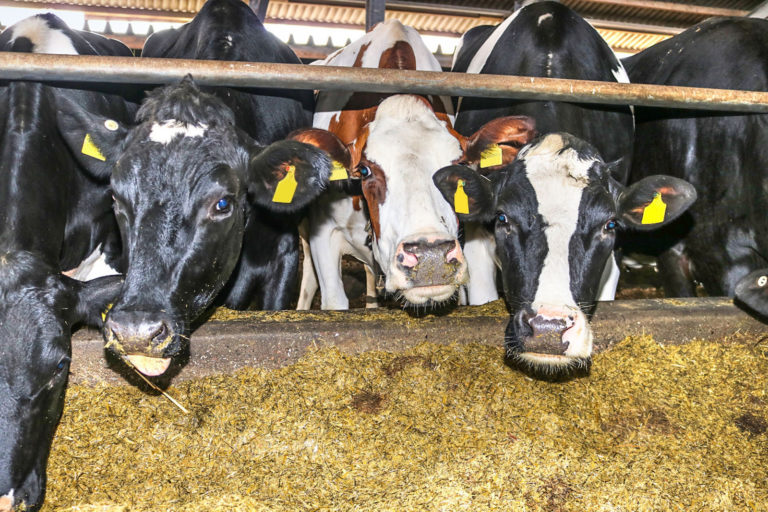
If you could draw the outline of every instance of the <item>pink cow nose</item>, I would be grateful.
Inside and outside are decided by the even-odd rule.
[[[402,243],[398,246],[395,256],[398,267],[408,275],[414,286],[427,286],[449,284],[465,264],[463,254],[457,240],[444,239],[431,241],[424,239]]]

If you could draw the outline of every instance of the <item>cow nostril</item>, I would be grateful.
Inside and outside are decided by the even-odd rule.
[[[170,331],[166,323],[165,322],[161,322],[157,329],[151,334],[150,339],[155,343],[161,343],[166,340]]]

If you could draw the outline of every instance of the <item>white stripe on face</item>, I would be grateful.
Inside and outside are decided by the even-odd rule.
[[[548,249],[541,272],[533,304],[534,311],[544,304],[578,308],[570,288],[569,244],[578,224],[579,208],[584,188],[588,185],[588,171],[594,162],[587,160],[580,160],[575,149],[570,149],[560,152],[566,143],[559,134],[549,134],[519,156],[525,163],[527,176],[535,192],[539,207],[539,213],[543,218]]]
[[[152,141],[167,145],[177,136],[190,137],[202,137],[207,130],[208,126],[202,123],[196,125],[183,123],[174,119],[170,119],[162,122],[153,124],[148,138]]]

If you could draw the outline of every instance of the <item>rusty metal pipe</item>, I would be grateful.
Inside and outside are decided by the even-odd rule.
[[[173,83],[190,73],[199,84],[236,87],[262,87],[428,94],[564,101],[572,102],[646,106],[761,113],[768,112],[768,93],[760,92],[665,86],[495,75],[481,75],[441,72],[392,70],[287,64],[114,57],[55,55],[0,52],[0,78],[10,80],[95,82],[149,84]]]

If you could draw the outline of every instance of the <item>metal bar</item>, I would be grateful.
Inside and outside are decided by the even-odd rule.
[[[509,314],[499,301],[496,306],[460,307],[446,315],[415,319],[406,312],[395,310],[311,311],[239,312],[235,321],[208,321],[191,335],[190,359],[183,367],[173,366],[165,378],[176,381],[216,374],[226,374],[243,367],[275,368],[293,363],[312,347],[335,347],[346,353],[358,353],[371,350],[401,351],[428,340],[434,343],[482,343],[501,347]],[[607,350],[627,336],[652,335],[658,343],[681,344],[696,339],[719,340],[738,332],[748,339],[757,340],[768,334],[768,326],[735,307],[729,298],[698,298],[694,299],[666,299],[628,300],[599,303],[591,323],[595,352]],[[120,362],[104,356],[102,335],[98,332],[82,330],[73,337],[70,382],[83,383],[106,382],[121,385],[137,378]]]
[[[375,25],[384,21],[385,17],[385,0],[366,0],[365,3],[366,12],[365,21],[365,28],[366,32],[370,31]]]
[[[124,57],[78,56],[0,52],[0,79],[15,80],[156,84],[171,83],[191,74],[199,84],[238,87],[263,87],[404,93],[513,98],[591,103],[749,112],[768,112],[768,92],[759,92],[664,86],[494,75],[481,75],[439,72],[391,70],[286,64],[168,59],[147,59]]]

